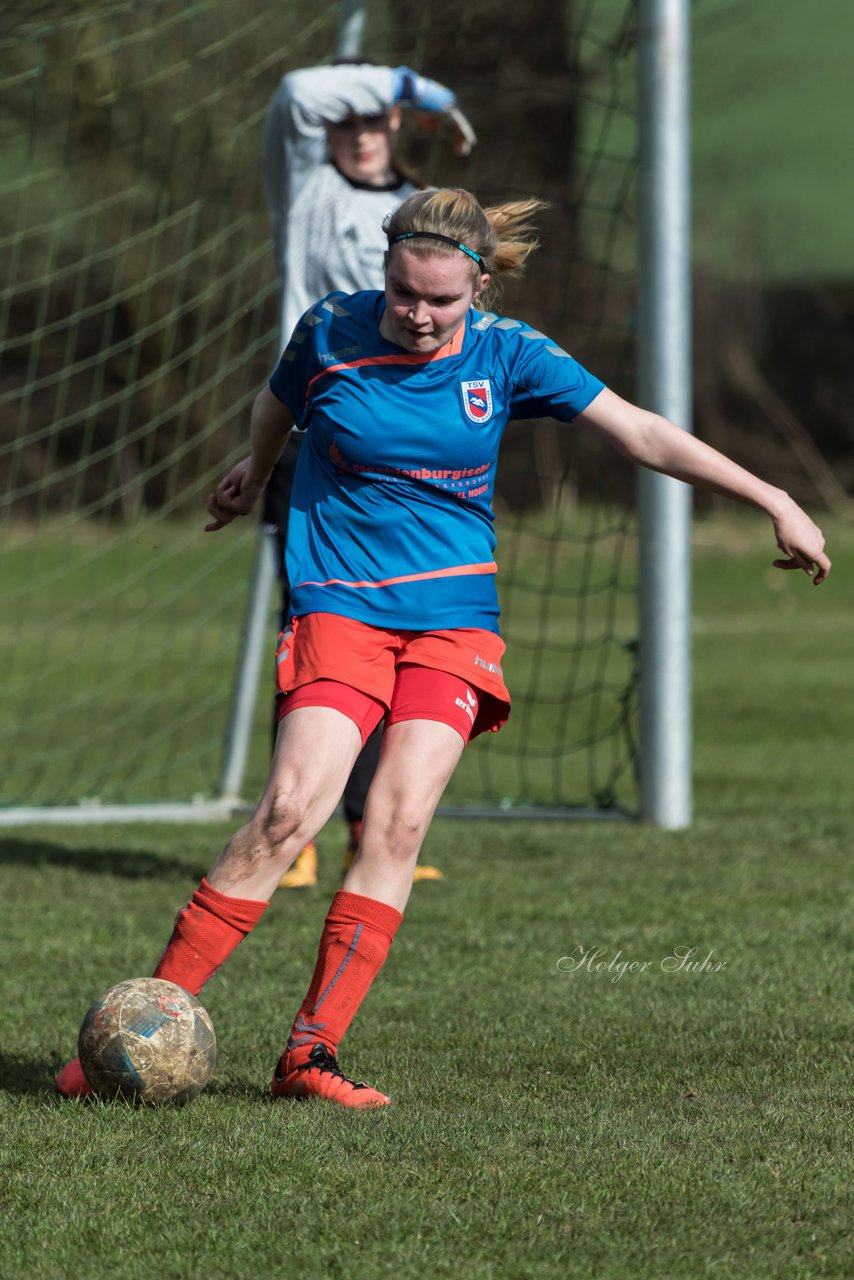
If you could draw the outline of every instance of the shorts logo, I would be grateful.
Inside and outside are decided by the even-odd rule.
[[[474,725],[475,717],[478,707],[478,699],[469,687],[466,687],[466,699],[459,697],[455,697],[455,705],[463,711]]]
[[[489,421],[493,413],[493,402],[491,386],[488,379],[461,382],[461,388],[464,411],[469,420],[479,425]]]
[[[474,722],[474,714],[472,708],[462,699],[456,696],[455,701],[455,706],[461,709],[468,717],[473,724]]]
[[[500,665],[484,660],[479,654],[474,657],[474,665],[478,666],[501,677],[503,673]]]

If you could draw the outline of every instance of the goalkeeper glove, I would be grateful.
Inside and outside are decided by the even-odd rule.
[[[439,113],[447,110],[456,103],[454,93],[436,81],[420,75],[406,67],[398,67],[395,72],[395,98],[398,103],[418,110]]]
[[[398,67],[395,72],[395,99],[400,105],[413,108],[417,112],[424,112],[448,116],[454,127],[454,151],[461,156],[466,156],[470,154],[477,140],[474,129],[459,107],[454,93],[436,81],[420,75],[407,67]]]

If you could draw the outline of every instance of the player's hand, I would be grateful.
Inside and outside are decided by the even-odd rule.
[[[773,518],[777,543],[786,558],[773,560],[773,566],[785,570],[802,570],[812,577],[814,585],[818,585],[828,578],[832,563],[824,551],[825,540],[821,531],[800,507],[793,501],[783,514]]]
[[[478,139],[471,124],[456,103],[440,114],[433,114],[425,112],[415,112],[414,118],[420,130],[428,134],[435,134],[442,128],[445,121],[450,121],[453,131],[453,153],[460,157],[469,156]]]
[[[234,466],[219,483],[215,492],[208,497],[207,510],[213,520],[204,526],[205,531],[218,531],[238,517],[247,515],[252,511],[263,491],[264,485],[250,478],[251,458],[246,458]]]

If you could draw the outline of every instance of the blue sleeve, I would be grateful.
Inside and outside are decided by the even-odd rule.
[[[550,416],[564,422],[569,422],[586,409],[604,388],[604,384],[549,338],[532,330],[525,330],[530,337],[520,336],[516,362],[513,372],[514,387],[511,397],[510,418],[520,419]]]
[[[269,381],[270,391],[293,413],[296,430],[304,429],[303,419],[305,415],[309,385],[319,367],[316,357],[317,349],[315,335],[322,326],[318,324],[315,313],[318,308],[312,307],[298,322]]]
[[[359,332],[358,326],[366,305],[375,305],[379,291],[362,291],[349,295],[339,289],[323,297],[306,311],[297,324],[269,381],[271,392],[293,413],[296,430],[306,430],[310,416],[308,406],[314,381],[326,368],[348,353],[341,349],[350,346]]]
[[[269,380],[270,389],[277,399],[285,405],[294,416],[295,425],[299,430],[306,401],[305,386],[304,382],[300,392],[299,384],[300,378],[295,376],[294,363],[288,363],[287,347]]]

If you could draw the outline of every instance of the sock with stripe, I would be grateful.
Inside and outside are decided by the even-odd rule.
[[[334,1055],[341,1040],[386,959],[391,944],[403,918],[395,908],[368,897],[342,890],[335,895],[326,918],[313,977],[290,1034],[282,1066],[289,1072],[307,1061],[313,1047],[320,1042]]]

